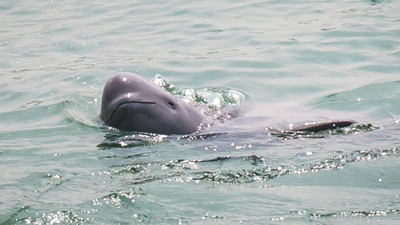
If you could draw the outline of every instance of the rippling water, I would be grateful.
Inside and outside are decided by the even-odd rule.
[[[0,8],[0,168],[0,224],[213,224],[266,224],[277,222],[284,224],[398,224],[400,209],[399,151],[400,79],[400,3],[392,0],[312,1],[133,1],[129,2],[47,1],[23,1],[2,1]],[[192,137],[167,136],[148,136],[107,130],[97,123],[102,90],[108,77],[119,71],[134,72],[150,80],[160,73],[180,90],[195,91],[203,97],[203,104],[213,107],[232,104],[223,95],[230,91],[240,95],[240,108],[246,113],[243,117],[216,124],[209,132],[223,134]],[[355,119],[359,125],[335,131],[308,135],[274,134],[264,128],[286,129],[289,125],[328,119]]]

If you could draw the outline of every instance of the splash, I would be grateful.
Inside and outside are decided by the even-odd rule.
[[[178,88],[163,76],[158,73],[151,81],[165,90],[186,100],[191,100],[204,105],[211,109],[220,110],[227,106],[239,105],[245,102],[249,98],[246,94],[237,90],[224,88],[203,88],[199,89],[181,88],[183,89]]]

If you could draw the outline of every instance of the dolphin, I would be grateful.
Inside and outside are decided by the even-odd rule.
[[[100,118],[108,125],[122,130],[129,131],[164,134],[168,135],[173,134],[191,134],[201,129],[202,123],[206,121],[204,116],[197,108],[148,81],[135,74],[126,72],[120,72],[109,78],[104,88],[102,99]],[[346,127],[357,122],[353,120],[337,120],[333,121],[318,122],[299,127],[292,128],[291,131],[302,132],[316,132],[324,130]]]
[[[190,104],[175,96],[156,85],[135,74],[126,72],[122,72],[116,74],[108,79],[103,92],[100,118],[108,125],[117,128],[121,130],[163,134],[189,134],[198,130],[206,117],[196,108]]]

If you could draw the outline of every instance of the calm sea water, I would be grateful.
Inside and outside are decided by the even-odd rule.
[[[2,1],[0,10],[0,224],[272,224],[398,224],[400,220],[399,128],[400,104],[400,3],[394,0],[280,1],[116,1],[107,3],[99,1],[22,1]],[[106,130],[96,122],[101,103],[102,90],[107,79],[118,71],[134,72],[150,80],[159,73],[179,88],[196,91],[213,103],[228,104],[222,93],[228,89],[242,94],[247,101],[240,106],[247,113],[242,117],[214,126],[210,131],[227,133],[202,140],[181,139],[177,136],[143,136]],[[296,136],[274,136],[264,129],[270,126],[285,130],[288,125],[327,119],[356,119],[360,125],[332,133],[317,134],[325,138],[308,138]]]

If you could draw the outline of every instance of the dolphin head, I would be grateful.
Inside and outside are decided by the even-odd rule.
[[[108,125],[122,130],[131,131],[165,134],[189,134],[197,131],[199,126],[203,121],[204,117],[196,108],[173,95],[165,91],[158,86],[150,82],[135,74],[123,72],[124,73],[118,73],[110,78],[105,85],[103,93],[100,118]]]

